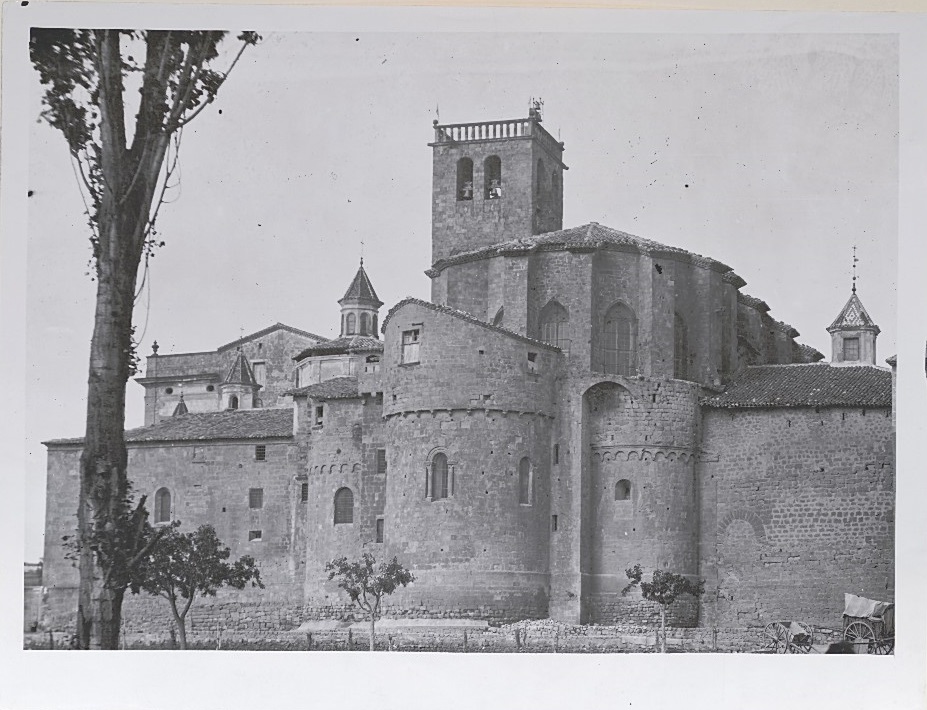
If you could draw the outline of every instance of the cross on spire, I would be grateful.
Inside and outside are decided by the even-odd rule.
[[[364,258],[364,240],[362,237],[360,240],[360,264],[361,268],[363,266]]]
[[[857,262],[859,261],[856,255],[857,248],[855,244],[852,249],[853,250],[852,265],[853,274],[852,277],[852,293],[856,294],[856,282],[857,278],[856,267]]]

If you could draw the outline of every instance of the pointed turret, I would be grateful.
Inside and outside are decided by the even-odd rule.
[[[378,324],[378,312],[383,303],[379,300],[366,272],[361,258],[359,269],[343,297],[338,302],[341,307],[341,336],[362,335],[377,338]]]
[[[827,329],[832,338],[832,363],[861,364],[876,365],[876,339],[881,330],[871,318],[857,295],[854,281],[853,289],[849,299],[835,320]]]
[[[175,417],[183,415],[188,414],[188,409],[185,403],[183,393],[180,394],[180,399],[173,412],[173,417]]]
[[[237,352],[237,356],[223,382],[220,386],[220,399],[223,409],[251,409],[255,407],[256,392],[262,387],[256,381],[250,364],[239,346]]]

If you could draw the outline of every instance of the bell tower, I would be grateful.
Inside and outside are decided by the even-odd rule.
[[[563,174],[567,167],[562,161],[564,144],[551,136],[541,125],[541,101],[533,101],[527,118],[456,124],[434,124],[433,161],[433,189],[432,264],[456,254],[531,235],[562,229],[563,203]]]
[[[851,296],[832,324],[827,329],[832,339],[832,363],[852,365],[865,364],[876,365],[876,341],[880,329],[869,315],[858,296],[856,286],[856,264],[858,260],[856,256],[856,247],[853,246],[853,275]]]

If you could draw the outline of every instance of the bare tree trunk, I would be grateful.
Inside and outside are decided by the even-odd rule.
[[[666,653],[666,637],[665,614],[665,607],[661,603],[660,608],[661,635],[660,638],[660,653]]]
[[[187,644],[185,624],[185,614],[180,614],[177,610],[175,601],[172,599],[170,602],[171,609],[178,635],[179,646],[181,650],[187,650]]]
[[[371,652],[375,651],[375,612],[371,611],[370,616],[370,630],[369,649]]]

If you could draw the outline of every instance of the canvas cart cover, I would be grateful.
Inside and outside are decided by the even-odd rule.
[[[890,603],[873,600],[863,597],[848,593],[845,593],[845,606],[844,615],[853,617],[870,618],[880,618],[886,608],[890,606]]]

